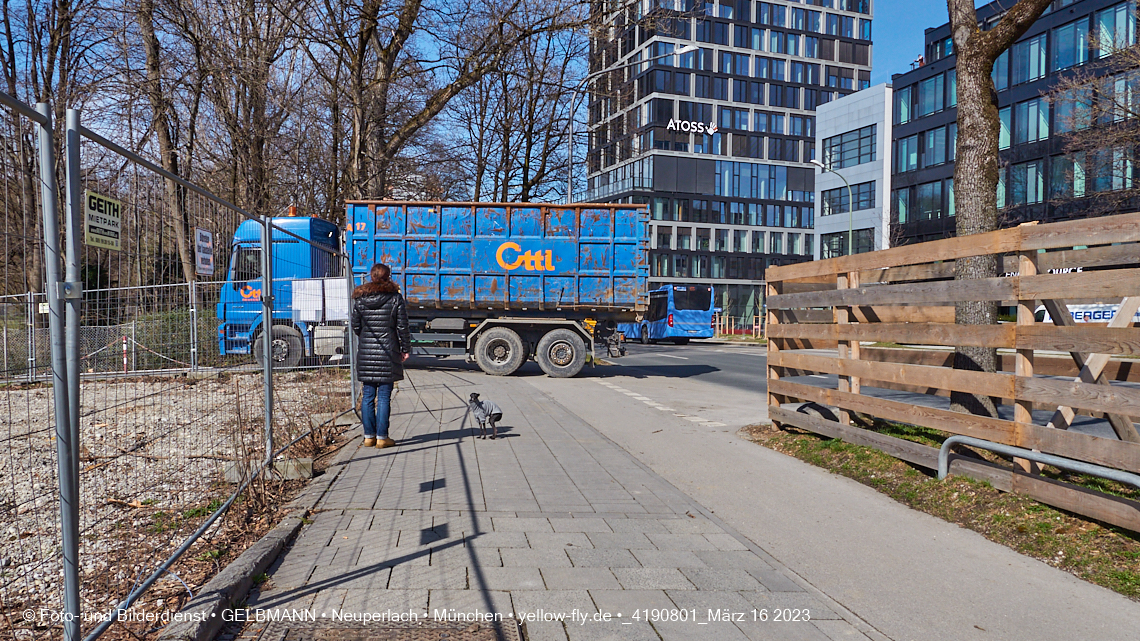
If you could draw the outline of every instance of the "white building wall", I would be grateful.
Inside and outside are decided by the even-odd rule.
[[[875,181],[875,207],[842,214],[823,215],[822,192],[844,186],[842,179],[831,172],[817,172],[815,184],[816,219],[815,224],[816,239],[814,259],[820,259],[824,235],[862,229],[874,228],[875,250],[889,248],[890,185],[892,154],[892,88],[890,84],[880,84],[820,106],[817,111],[816,132],[818,155],[822,161],[824,139],[876,124],[876,136],[875,161],[835,170],[853,186],[865,182]]]

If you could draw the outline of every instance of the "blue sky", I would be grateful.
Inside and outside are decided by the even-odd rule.
[[[913,60],[924,52],[924,29],[939,26],[948,22],[948,12],[945,0],[874,0],[872,85],[889,82],[893,74],[908,71]]]

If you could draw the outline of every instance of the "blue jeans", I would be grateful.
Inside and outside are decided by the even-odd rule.
[[[377,384],[364,383],[362,401],[362,419],[365,438],[388,438],[390,411],[390,400],[393,387],[393,383]]]

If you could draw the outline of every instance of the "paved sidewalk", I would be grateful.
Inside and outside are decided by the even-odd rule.
[[[322,624],[338,627],[337,616],[368,614],[501,614],[505,620],[522,620],[529,640],[628,639],[833,639],[885,638],[734,532],[593,427],[520,377],[493,378],[477,372],[412,370],[394,399],[392,435],[400,447],[383,450],[359,448],[341,470],[309,523],[248,604],[255,611],[311,610]],[[463,401],[474,390],[505,408],[498,441],[472,439]],[[249,624],[242,638],[281,639],[290,626]]]

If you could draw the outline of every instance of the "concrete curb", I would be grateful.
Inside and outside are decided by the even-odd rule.
[[[168,625],[158,637],[159,641],[208,641],[217,635],[224,623],[223,612],[244,598],[252,587],[255,578],[267,570],[296,535],[305,523],[304,518],[313,510],[343,469],[344,465],[357,450],[362,438],[358,436],[347,443],[338,454],[324,475],[315,480],[297,497],[286,506],[287,516],[268,533],[256,542],[206,584],[192,600],[179,611],[182,620]]]

